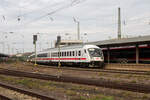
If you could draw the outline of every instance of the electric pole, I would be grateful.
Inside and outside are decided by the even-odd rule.
[[[121,39],[121,10],[119,6],[118,11],[118,39]]]
[[[80,39],[80,22],[78,21],[73,17],[75,23],[77,23],[77,37],[79,41]]]
[[[77,21],[77,30],[78,36],[78,40],[80,40],[80,23],[81,22]]]
[[[61,55],[60,48],[61,40],[61,36],[57,36],[57,41],[58,53],[59,60],[58,63],[58,76],[56,77],[60,78],[61,71],[60,67],[61,67],[60,59]]]

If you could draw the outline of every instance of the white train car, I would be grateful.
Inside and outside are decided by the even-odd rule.
[[[62,66],[63,65],[71,65],[76,66],[76,65],[80,66],[93,67],[103,67],[104,65],[104,58],[102,50],[98,47],[94,45],[76,45],[72,46],[68,46],[62,47],[61,46],[60,51],[59,53],[59,48],[52,48],[42,52],[37,53],[37,60],[36,58],[37,63],[50,64],[54,65],[58,64],[59,60]],[[31,58],[33,57],[32,61],[34,61],[35,60],[33,56],[35,55],[33,54]]]

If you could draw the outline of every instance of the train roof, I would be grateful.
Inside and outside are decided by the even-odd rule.
[[[94,45],[90,45],[84,44],[80,45],[82,44],[78,45],[70,45],[72,46],[68,45],[70,46],[65,46],[61,47],[61,50],[68,49],[83,48],[88,46],[91,47],[97,47]],[[41,52],[45,52],[51,50],[56,50],[57,49],[58,51],[58,48],[49,48]]]

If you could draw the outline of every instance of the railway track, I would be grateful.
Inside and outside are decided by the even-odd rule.
[[[0,95],[0,100],[12,100],[12,99],[8,97],[1,94]]]
[[[77,67],[79,68],[75,67],[61,67],[59,68],[55,66],[51,66],[39,65],[39,67],[43,67],[55,69],[70,70],[84,71],[99,72],[115,73],[126,74],[130,74],[145,75],[150,75],[150,71],[146,71],[132,70],[128,70],[114,69],[106,69],[92,68],[85,68]]]
[[[6,88],[10,90],[16,91],[22,94],[29,95],[29,96],[38,98],[42,100],[56,100],[56,99],[49,96],[42,94],[44,93],[39,93],[31,90],[22,88],[12,85],[2,82],[0,82],[0,87]],[[0,96],[0,100],[13,100],[9,98],[8,97],[1,95]]]
[[[118,89],[126,90],[131,91],[143,93],[150,93],[150,85],[142,84],[127,82],[118,82],[109,80],[101,79],[93,79],[77,77],[73,77],[61,75],[59,77],[54,75],[42,74],[38,73],[34,73],[19,71],[4,69],[0,69],[0,74],[9,75],[20,77],[36,78],[37,79],[48,80],[60,82],[74,83],[86,85],[91,85],[101,87],[111,88]]]

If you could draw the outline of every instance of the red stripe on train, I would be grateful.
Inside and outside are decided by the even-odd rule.
[[[60,58],[60,60],[86,60],[86,58]],[[37,60],[59,60],[59,58],[37,58]]]

